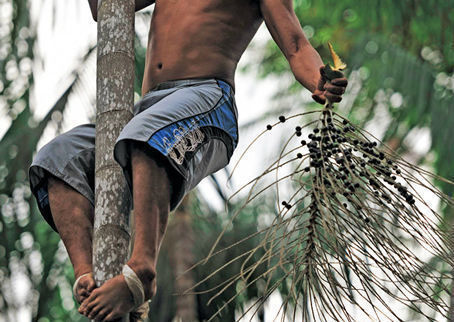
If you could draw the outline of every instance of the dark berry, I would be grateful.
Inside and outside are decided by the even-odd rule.
[[[272,128],[273,127],[269,124],[266,126],[267,130],[271,130]]]

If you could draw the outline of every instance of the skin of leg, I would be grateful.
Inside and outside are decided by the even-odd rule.
[[[157,259],[162,240],[167,226],[167,221],[170,208],[170,181],[166,170],[161,162],[156,162],[156,156],[150,155],[149,147],[144,144],[135,143],[131,144],[132,166],[133,195],[135,223],[135,238],[133,252],[128,264],[138,276],[144,286],[145,298],[150,299],[156,291],[156,284],[155,280]],[[99,288],[93,291],[89,298],[79,307],[79,312],[92,319],[109,321],[119,317],[132,310],[134,306],[132,296],[122,275],[118,275],[105,283]]]
[[[79,276],[92,272],[92,242],[93,220],[93,207],[89,200],[58,178],[51,176],[48,180],[48,184],[49,202],[53,220],[60,236],[67,250],[74,270],[76,280]],[[90,294],[92,290],[96,287],[95,282],[91,274],[80,278],[76,292],[76,299],[79,303],[86,299]]]

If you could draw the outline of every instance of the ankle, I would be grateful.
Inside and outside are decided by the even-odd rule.
[[[146,299],[150,299],[154,295],[154,291],[152,285],[155,279],[156,275],[156,271],[155,264],[151,261],[140,260],[130,259],[127,264],[130,268],[134,271],[141,281],[144,287],[145,297]]]
[[[91,265],[81,265],[76,268],[77,267],[74,267],[74,271],[75,279],[76,279],[81,276],[88,273],[92,273],[92,269]]]

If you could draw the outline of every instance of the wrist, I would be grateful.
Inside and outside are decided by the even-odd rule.
[[[320,69],[323,65],[317,53],[317,57],[311,56],[304,56],[294,57],[289,61],[291,68],[296,80],[307,89],[312,93],[314,93],[318,87],[319,83],[321,79]]]
[[[299,73],[294,73],[295,77],[295,78],[299,83],[313,94],[319,92],[318,87],[319,84],[321,79],[321,75],[319,73],[315,74],[311,72],[308,72],[304,73],[304,72],[299,75]]]

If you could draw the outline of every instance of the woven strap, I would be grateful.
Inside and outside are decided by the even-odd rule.
[[[127,264],[123,266],[122,273],[125,279],[127,285],[133,296],[134,304],[135,307],[138,307],[142,305],[145,301],[145,297],[143,285],[142,283],[134,271],[133,271]]]
[[[149,301],[147,301],[142,304],[142,305],[138,307],[130,313],[130,322],[142,322],[146,320],[148,316],[149,310]]]
[[[79,280],[85,276],[92,274],[91,272],[83,274],[82,275],[78,277],[73,285],[73,294],[77,301],[79,302],[79,301],[78,297],[76,293],[79,281],[81,281]]]

